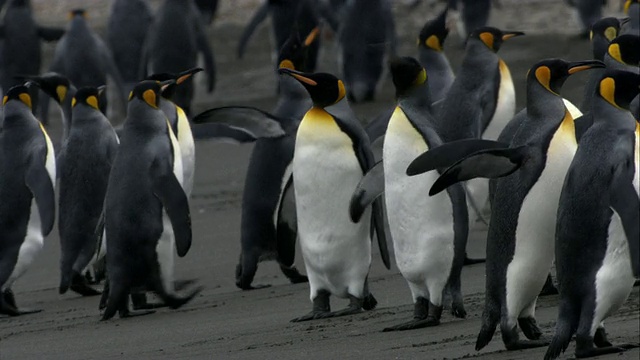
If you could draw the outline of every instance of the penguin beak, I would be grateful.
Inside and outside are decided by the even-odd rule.
[[[176,84],[178,85],[182,83],[197,73],[198,73],[204,70],[205,69],[199,68],[195,68],[184,71],[178,74],[178,78],[176,80]]]
[[[602,62],[597,60],[591,60],[587,61],[583,61],[573,62],[569,63],[569,66],[567,71],[569,75],[575,74],[575,73],[586,70],[594,68],[604,68],[605,66],[606,65]]]
[[[161,89],[161,91],[163,91],[168,87],[172,85],[177,83],[178,82],[174,79],[169,79],[171,80],[167,80],[159,82]]]
[[[626,17],[619,19],[620,23],[621,27],[622,26],[628,23],[631,19],[631,18],[627,16],[628,17]]]
[[[320,28],[321,27],[317,26],[313,28],[309,34],[308,34],[303,43],[305,47],[307,47],[311,45],[317,39],[318,35],[320,32]]]
[[[301,72],[286,68],[281,68],[277,71],[282,74],[286,74],[293,77],[300,82],[304,84],[312,86],[316,86],[317,82],[314,80],[308,77],[308,75],[302,72]]]
[[[103,95],[102,94],[105,90],[106,89],[106,85],[102,85],[96,88],[98,92],[99,95]]]
[[[514,31],[510,32],[504,32],[502,36],[502,40],[505,41],[513,37],[526,35],[525,34],[524,32],[517,31]]]

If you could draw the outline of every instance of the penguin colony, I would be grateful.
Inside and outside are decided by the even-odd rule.
[[[378,303],[368,280],[374,239],[385,267],[392,265],[388,245],[391,241],[396,264],[409,287],[414,308],[413,318],[383,331],[409,330],[440,325],[445,307],[456,317],[466,318],[461,280],[472,213],[487,202],[492,214],[488,222],[485,303],[475,349],[480,350],[491,341],[498,326],[507,351],[548,346],[545,359],[557,358],[575,337],[575,356],[581,358],[625,351],[639,344],[611,344],[602,323],[624,303],[639,275],[640,212],[639,15],[639,1],[625,1],[625,18],[601,18],[600,2],[572,0],[594,49],[590,60],[539,59],[526,74],[526,107],[516,114],[512,76],[498,49],[525,33],[486,26],[491,2],[452,1],[417,33],[419,58],[398,56],[390,1],[264,1],[245,30],[237,53],[242,57],[252,32],[268,15],[273,19],[279,100],[271,112],[249,107],[213,108],[192,117],[193,77],[204,70],[208,92],[215,88],[215,61],[205,32],[218,2],[165,0],[154,16],[145,0],[114,0],[106,44],[87,26],[85,10],[72,10],[67,30],[41,27],[34,23],[29,0],[9,0],[3,24],[0,81],[4,92],[0,139],[0,314],[15,316],[37,312],[18,306],[11,287],[33,262],[57,219],[61,250],[59,293],[73,291],[83,296],[100,295],[102,319],[150,314],[160,306],[179,308],[197,296],[203,288],[173,279],[175,256],[187,256],[192,243],[189,197],[194,186],[195,140],[228,139],[241,143],[256,142],[248,167],[242,204],[241,250],[235,284],[244,291],[269,286],[252,283],[260,261],[275,260],[291,283],[309,282],[311,311],[291,319],[296,322],[348,315],[375,309]],[[397,104],[364,128],[348,103],[373,100],[386,63],[395,88]],[[559,306],[554,337],[546,339],[535,319],[536,301],[542,290],[554,287],[549,274],[555,260]],[[327,26],[339,34],[341,76],[316,71],[321,34]],[[465,52],[460,69],[454,74],[442,46],[449,32],[447,12],[460,12]],[[38,89],[55,101],[61,113],[63,133],[59,142],[48,137],[46,117],[36,118]],[[580,109],[562,97],[562,85],[571,75],[584,71],[591,72]],[[126,106],[126,119],[116,128],[107,116],[106,76],[116,84],[116,94]],[[40,75],[39,39],[58,42],[50,71]],[[296,242],[301,248],[306,276],[294,266]],[[349,300],[346,308],[332,312],[330,296]],[[382,159],[375,160],[371,142],[383,138]],[[484,179],[486,201],[472,189],[476,179]],[[158,294],[161,303],[146,302],[148,291]],[[198,53],[203,55],[205,69],[197,68]],[[16,39],[25,49],[14,51]],[[15,33],[16,20],[24,31]],[[102,292],[94,287],[104,280]]]

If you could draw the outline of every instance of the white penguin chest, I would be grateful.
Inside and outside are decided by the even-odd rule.
[[[531,267],[541,266],[540,271],[544,272],[544,277],[549,269],[543,270],[553,262],[556,221],[557,211],[561,192],[567,172],[577,149],[574,124],[571,115],[567,112],[563,121],[553,136],[546,152],[547,156],[543,171],[537,181],[529,191],[523,201],[518,218],[518,224],[516,230],[516,247],[513,261],[519,260],[527,262]],[[531,271],[535,271],[532,267]]]
[[[324,269],[341,267],[344,262],[361,262],[367,266],[370,261],[370,210],[366,211],[359,223],[353,223],[348,215],[349,203],[352,193],[363,176],[363,172],[354,151],[352,139],[341,130],[329,114],[319,109],[312,109],[305,115],[298,130],[293,161],[293,173],[299,236],[301,248],[307,266]]]
[[[176,107],[177,115],[177,128],[178,130],[177,139],[181,153],[182,166],[183,170],[183,188],[188,197],[190,196],[193,186],[195,166],[195,145],[189,121],[183,109],[179,107]]]
[[[447,192],[442,192],[432,197],[427,194],[439,175],[437,171],[430,171],[417,176],[410,177],[406,175],[407,166],[419,155],[428,150],[428,146],[421,134],[416,130],[400,107],[397,107],[390,120],[384,140],[383,155],[385,183],[385,200],[390,230],[392,235],[396,262],[403,275],[408,279],[423,276],[433,261],[444,261],[450,265],[453,258],[453,240],[454,236],[452,203]],[[440,271],[448,272],[440,267]]]
[[[640,197],[640,175],[639,177],[640,171],[640,123],[636,122],[635,139],[634,155],[635,171],[633,183],[637,193],[638,193]]]
[[[504,61],[500,59],[499,61],[500,81],[495,110],[491,120],[484,132],[482,134],[482,139],[496,140],[506,125],[515,116],[515,90],[512,78],[509,69]]]

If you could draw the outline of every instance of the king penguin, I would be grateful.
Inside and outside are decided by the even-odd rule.
[[[126,100],[121,76],[114,62],[110,50],[102,40],[89,26],[85,18],[87,15],[85,9],[77,9],[70,12],[70,20],[67,31],[57,44],[49,70],[66,76],[77,88],[90,86],[95,87],[107,84],[107,75],[113,80],[117,89],[118,98],[123,107],[126,107]],[[42,102],[42,119],[46,125],[48,117],[48,98],[44,98]],[[100,103],[102,112],[106,113],[107,107],[106,94],[103,94],[104,100]]]
[[[78,89],[72,101],[73,111],[71,130],[68,138],[57,157],[59,176],[59,213],[58,226],[61,244],[61,278],[59,290],[62,295],[69,289],[84,296],[97,295],[101,293],[89,287],[83,274],[89,266],[97,249],[98,239],[95,230],[101,216],[111,167],[117,151],[118,141],[116,134],[109,121],[99,110],[100,93],[104,88],[86,88]]]
[[[65,33],[63,29],[40,26],[34,21],[30,0],[13,0],[8,3],[0,30],[0,65],[0,85],[5,93],[12,87],[21,84],[21,80],[15,78],[16,75],[33,74],[39,74],[41,65],[41,40],[49,42],[58,40]],[[37,87],[30,87],[35,91],[31,94],[33,108],[37,109]]]
[[[147,0],[115,0],[112,5],[107,25],[107,41],[112,53],[114,62],[120,72],[123,82],[125,94],[128,94],[135,84],[140,80],[139,73],[140,64],[145,37],[153,21],[153,16]]]
[[[437,17],[426,22],[419,34],[418,41],[419,57],[420,63],[424,68],[429,70],[429,78],[428,85],[430,94],[429,97],[431,102],[442,100],[449,90],[455,78],[447,57],[443,52],[444,42],[449,32],[446,22],[447,14],[447,7]]]
[[[310,297],[313,303],[312,312],[292,320],[296,322],[314,319],[352,314],[375,308],[377,302],[369,290],[367,278],[371,261],[371,244],[374,228],[376,233],[383,262],[389,268],[389,257],[384,229],[381,199],[375,200],[371,209],[367,209],[359,222],[353,223],[349,214],[349,200],[364,173],[375,164],[367,135],[352,111],[346,99],[346,90],[343,82],[331,74],[323,73],[308,74],[285,68],[278,70],[296,79],[308,90],[314,106],[304,115],[297,131],[293,161],[293,174],[299,239],[310,287]],[[351,300],[349,306],[342,310],[331,313],[329,298],[331,294]]]
[[[181,185],[182,175],[179,147],[166,117],[159,107],[162,87],[167,84],[149,80],[138,83],[131,94],[119,148],[110,173],[105,202],[105,227],[107,247],[107,270],[109,278],[108,299],[102,320],[112,318],[117,310],[121,317],[135,315],[128,308],[128,296],[134,288],[150,288],[158,294],[164,302],[172,308],[180,307],[198,294],[202,288],[196,288],[184,297],[174,294],[171,264],[165,260],[173,256],[171,249],[161,242],[165,232],[172,232],[175,236],[175,246],[179,257],[185,256],[191,245],[191,226],[188,199]]]
[[[638,138],[640,126],[629,111],[629,103],[640,91],[640,75],[616,70],[608,70],[601,76],[591,110],[595,122],[581,138],[579,146],[564,182],[557,215],[556,240],[556,259],[560,296],[560,303],[554,338],[545,356],[545,360],[555,359],[566,349],[574,333],[576,341],[575,357],[582,358],[625,351],[624,347],[612,345],[607,339],[603,321],[620,307],[630,294],[635,279],[640,273],[639,258],[640,233],[639,229],[640,207],[638,179]]]
[[[177,73],[187,69],[196,68],[198,60],[198,55],[202,55],[204,59],[204,66],[207,77],[206,82],[206,88],[209,93],[213,92],[215,85],[215,60],[204,25],[201,20],[197,9],[193,1],[175,0],[165,0],[156,13],[154,22],[147,33],[140,66],[140,74],[143,78],[150,74],[159,73]],[[191,104],[194,92],[193,78],[188,78],[175,92],[173,100],[189,116],[191,111]]]
[[[281,270],[293,284],[308,281],[307,277],[301,274],[294,265],[297,224],[291,172],[295,145],[295,135],[299,124],[306,111],[311,108],[312,102],[307,91],[299,82],[290,76],[279,74],[279,91],[278,101],[272,113],[267,114],[257,109],[229,107],[205,112],[195,118],[197,133],[204,120],[211,121],[215,118],[233,119],[239,117],[236,126],[254,118],[246,113],[251,110],[254,114],[256,126],[262,128],[271,125],[282,131],[274,136],[256,137],[255,145],[250,158],[243,192],[241,230],[241,252],[239,262],[236,268],[236,286],[244,290],[248,290],[268,286],[263,284],[252,285],[259,261],[274,259],[278,261]],[[315,28],[303,41],[299,38],[297,30],[293,32],[280,51],[279,60],[280,68],[302,71],[310,70],[308,62],[310,50],[319,33],[319,28]]]
[[[386,331],[415,329],[439,324],[443,307],[443,293],[447,291],[452,300],[452,314],[463,319],[466,315],[460,290],[461,272],[463,265],[468,234],[468,218],[464,190],[460,184],[450,187],[447,192],[433,197],[428,196],[428,190],[440,175],[434,171],[413,177],[406,176],[406,168],[415,157],[433,147],[439,146],[442,142],[432,126],[433,117],[430,112],[429,86],[427,72],[415,58],[405,57],[392,60],[390,69],[396,89],[397,105],[391,117],[384,139],[383,160],[367,173],[355,193],[350,206],[352,220],[357,221],[368,203],[384,191],[389,227],[393,240],[396,262],[411,291],[414,304],[414,317],[412,321],[385,329]]]
[[[549,343],[539,339],[542,334],[535,321],[535,308],[537,297],[545,282],[554,258],[553,244],[555,237],[556,214],[563,180],[577,148],[573,119],[565,106],[562,98],[557,92],[569,75],[594,67],[603,67],[599,61],[568,62],[558,59],[542,60],[532,67],[527,76],[527,116],[513,138],[511,145],[483,140],[465,140],[446,144],[420,156],[407,168],[408,174],[417,174],[423,171],[449,166],[431,188],[430,194],[437,194],[450,184],[479,176],[493,178],[505,176],[497,180],[492,204],[492,215],[487,239],[486,294],[481,328],[476,344],[476,350],[480,350],[489,343],[499,322],[505,348],[512,350],[544,346]],[[521,341],[517,330],[518,324],[530,342]]]
[[[0,134],[0,206],[0,232],[2,236],[0,243],[0,313],[13,316],[39,311],[18,308],[11,287],[18,278],[23,275],[43,247],[44,239],[52,230],[55,217],[55,197],[54,190],[56,174],[55,156],[53,146],[43,126],[32,114],[30,90],[24,85],[12,87],[3,98],[4,116],[3,128]]]

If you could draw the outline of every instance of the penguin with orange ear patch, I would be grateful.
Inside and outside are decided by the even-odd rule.
[[[59,290],[62,295],[70,288],[75,292],[84,296],[98,295],[100,292],[90,287],[83,275],[90,263],[96,250],[97,236],[95,230],[102,212],[111,166],[116,155],[118,143],[116,134],[109,121],[100,111],[100,99],[103,88],[86,87],[78,90],[72,101],[72,122],[69,135],[57,159],[60,183],[59,212],[58,226],[61,244],[61,278]]]

